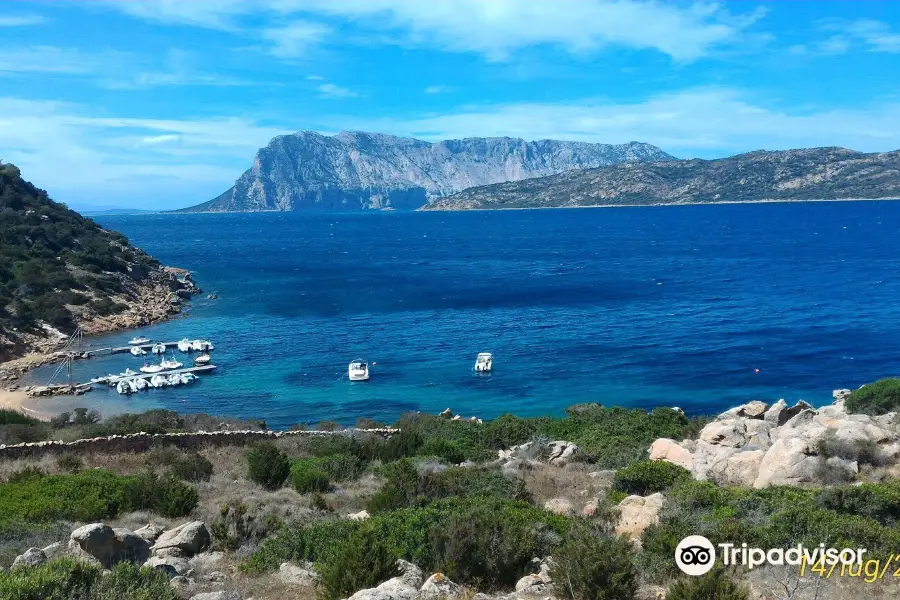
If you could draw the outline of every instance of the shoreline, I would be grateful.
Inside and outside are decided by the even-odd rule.
[[[37,399],[29,397],[24,391],[18,390],[13,391],[7,390],[0,390],[0,408],[15,410],[31,417],[44,421],[49,421],[53,415],[42,411],[32,407]]]
[[[707,206],[722,205],[765,204],[833,203],[838,202],[885,202],[900,201],[900,198],[888,197],[890,198],[853,198],[786,200],[778,199],[746,200],[733,200],[709,202],[678,202],[601,204],[562,206],[501,207],[445,208],[431,208],[421,207],[410,212],[473,212],[547,210],[607,208],[644,208],[667,207]]]

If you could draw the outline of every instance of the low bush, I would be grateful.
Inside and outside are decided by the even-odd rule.
[[[669,600],[749,600],[751,596],[748,587],[738,582],[723,568],[717,568],[700,577],[682,578],[675,582],[669,587],[665,597]]]
[[[60,558],[35,567],[14,569],[8,572],[0,571],[0,598],[7,600],[70,600],[74,599],[95,600],[179,600],[164,573],[154,569],[137,567],[127,563],[119,563],[105,576],[102,569],[74,559]]]
[[[553,550],[553,559],[550,571],[556,593],[559,597],[577,600],[616,600],[635,597],[638,586],[638,574],[634,563],[635,551],[631,541],[623,537],[614,537],[585,523],[579,523],[572,527],[566,540],[558,547]]]
[[[83,460],[77,455],[67,453],[59,455],[56,459],[56,463],[59,469],[66,472],[75,473],[83,469]]]
[[[12,484],[17,484],[37,480],[43,478],[46,474],[42,469],[29,465],[19,470],[11,472],[7,477],[7,483]]]
[[[846,406],[849,412],[873,415],[881,415],[890,412],[900,410],[900,378],[887,378],[864,386],[854,391],[846,401]]]
[[[664,491],[680,481],[692,478],[690,472],[681,466],[664,461],[654,461],[646,460],[634,463],[617,471],[613,481],[613,488],[624,493],[645,496],[658,492]]]
[[[426,506],[396,510],[375,515],[365,522],[337,519],[308,523],[296,522],[286,525],[278,534],[265,540],[242,568],[251,572],[262,572],[275,569],[284,561],[311,561],[323,564],[342,549],[353,532],[363,527],[370,528],[382,540],[390,554],[410,561],[427,571],[462,572],[466,576],[476,572],[473,566],[454,571],[455,566],[446,562],[455,555],[448,547],[449,539],[445,532],[450,531],[452,521],[461,529],[467,519],[476,519],[486,527],[485,531],[500,532],[501,536],[492,538],[512,548],[512,541],[533,553],[527,557],[547,555],[568,530],[568,520],[522,502],[511,501],[493,497],[471,497],[440,500]],[[479,543],[474,545],[479,553],[467,558],[468,563],[498,564],[498,559],[480,552],[494,553],[497,547]],[[501,576],[514,583],[514,571]]]
[[[208,459],[198,453],[194,452],[177,458],[171,466],[170,472],[173,476],[185,481],[194,482],[208,481],[213,473],[213,465]]]
[[[294,489],[299,493],[303,494],[315,492],[324,492],[328,490],[331,484],[328,474],[316,459],[309,459],[294,462],[290,469],[291,476]]]
[[[289,476],[291,468],[287,455],[271,442],[262,442],[257,444],[247,452],[248,474],[250,480],[269,490],[274,490],[280,488]]]
[[[397,559],[376,530],[366,524],[351,533],[346,542],[321,561],[320,573],[321,579],[320,597],[324,600],[336,600],[349,597],[361,589],[374,587],[398,574]]]
[[[233,501],[221,506],[219,517],[212,523],[210,531],[213,539],[213,547],[219,550],[235,551],[246,543],[257,543],[279,529],[283,522],[274,514],[259,515],[252,514],[247,504],[241,502]]]
[[[423,456],[433,456],[454,464],[460,464],[466,460],[466,453],[456,443],[446,440],[438,438],[434,438],[422,445],[418,453]]]

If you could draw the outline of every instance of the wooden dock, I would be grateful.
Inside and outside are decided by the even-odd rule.
[[[111,377],[108,382],[112,384],[120,382],[118,381],[136,379],[149,379],[156,375],[168,376],[173,374],[196,373],[204,373],[214,371],[217,367],[214,365],[206,365],[202,366],[162,371],[155,373],[139,373],[134,375]]]

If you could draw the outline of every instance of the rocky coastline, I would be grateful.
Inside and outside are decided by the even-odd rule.
[[[72,307],[78,325],[86,336],[96,335],[142,327],[172,319],[180,315],[191,298],[203,291],[193,280],[190,271],[176,267],[161,266],[149,272],[145,279],[137,281],[121,276],[124,292],[109,295],[109,299],[126,307],[124,311],[109,315],[99,315],[84,307]],[[0,384],[15,384],[25,373],[44,364],[58,362],[67,356],[60,351],[69,337],[57,330],[45,325],[43,335],[31,332],[0,331],[1,357],[5,359],[0,364]],[[81,354],[74,358],[84,358]]]

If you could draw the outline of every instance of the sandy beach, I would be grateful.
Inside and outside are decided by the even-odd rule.
[[[51,415],[34,408],[37,400],[29,397],[26,393],[19,391],[0,390],[0,408],[4,408],[17,410],[35,418],[46,421],[50,419]]]

